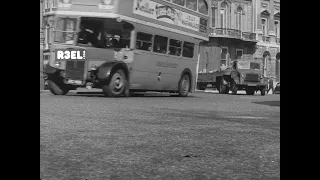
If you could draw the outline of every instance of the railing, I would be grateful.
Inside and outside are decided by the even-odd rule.
[[[235,38],[241,39],[242,38],[246,40],[256,40],[256,35],[255,33],[247,32],[243,32],[239,30],[235,29],[223,28],[210,28],[210,35],[213,36],[225,36]]]
[[[268,36],[262,36],[262,40],[265,42],[270,42],[270,37]]]
[[[280,44],[280,38],[276,38],[276,43],[279,44]]]
[[[210,33],[213,35],[219,35],[228,36],[236,38],[241,38],[241,32],[240,30],[225,28],[210,28]]]
[[[243,39],[252,40],[256,40],[256,34],[254,33],[246,32],[242,32],[242,37]]]

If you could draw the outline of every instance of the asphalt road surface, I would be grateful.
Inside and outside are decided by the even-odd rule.
[[[155,95],[146,97],[114,98],[107,98],[97,94],[80,94],[70,93],[66,96],[55,96],[48,93],[40,93],[40,179],[45,180],[62,180],[139,179],[179,179],[183,180],[192,179],[202,180],[211,179],[264,179],[268,180],[280,179],[280,95],[253,96],[243,95],[225,95],[214,93],[196,92],[185,98]]]

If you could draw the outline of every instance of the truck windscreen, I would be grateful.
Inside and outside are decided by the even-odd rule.
[[[252,63],[251,61],[250,65],[250,69],[259,70],[260,70],[260,64],[258,63]]]

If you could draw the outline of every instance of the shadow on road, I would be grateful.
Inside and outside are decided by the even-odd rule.
[[[260,101],[258,102],[252,102],[252,103],[264,105],[275,106],[280,107],[280,101]]]
[[[138,97],[140,98],[157,97],[166,98],[164,97],[170,98],[175,97],[179,97],[178,95],[173,94],[167,95],[169,94],[151,94],[147,93],[145,94],[141,93],[137,93],[133,94],[129,97],[132,98]],[[90,93],[84,92],[78,92],[75,94],[70,94],[67,96],[73,96],[90,97],[101,97],[110,98],[105,96],[100,92],[88,92]],[[188,97],[180,97],[182,98],[201,98],[191,95],[186,96]],[[121,97],[119,98],[123,98],[125,97]]]

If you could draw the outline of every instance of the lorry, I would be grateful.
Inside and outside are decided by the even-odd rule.
[[[238,90],[245,90],[247,95],[254,95],[256,91],[260,91],[262,96],[266,94],[267,82],[262,73],[260,67],[260,63],[253,61],[255,60],[242,59],[238,59],[231,62],[232,66],[228,68],[215,70],[208,72],[199,72],[197,80],[197,89],[203,90],[209,85],[216,87],[220,94],[229,94],[229,91],[236,95]]]

